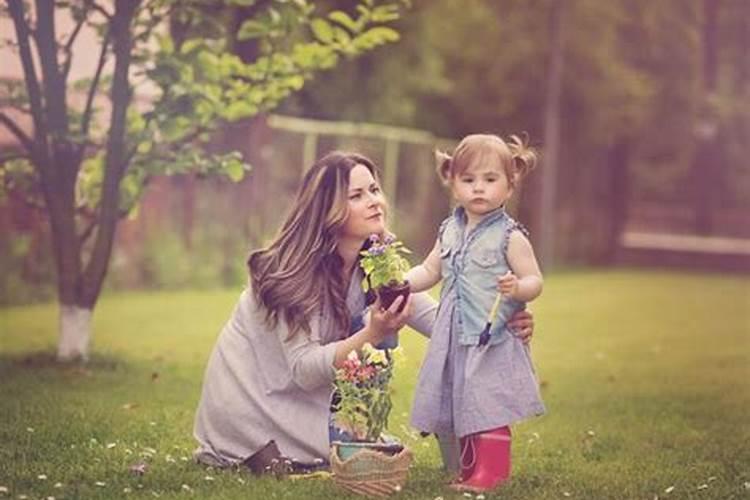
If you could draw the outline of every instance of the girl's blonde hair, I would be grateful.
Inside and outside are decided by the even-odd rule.
[[[523,139],[517,135],[510,135],[508,142],[496,135],[488,134],[473,134],[465,137],[455,149],[452,156],[437,150],[436,154],[437,172],[442,181],[446,186],[450,185],[454,177],[466,171],[471,165],[488,161],[497,161],[505,173],[511,187],[515,188],[518,182],[537,166],[537,153],[528,146],[528,138],[525,134]]]
[[[251,253],[248,260],[252,291],[258,303],[265,308],[267,324],[274,328],[280,319],[286,322],[291,336],[302,330],[310,334],[312,316],[322,307],[327,307],[333,316],[334,322],[343,332],[348,331],[350,320],[346,302],[347,286],[342,272],[343,262],[336,249],[340,232],[348,217],[348,195],[351,170],[357,165],[364,165],[377,180],[376,166],[370,159],[354,153],[332,152],[316,162],[306,173],[290,211],[274,240],[265,248]]]

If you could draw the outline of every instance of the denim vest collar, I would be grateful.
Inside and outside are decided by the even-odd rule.
[[[470,234],[466,237],[476,234],[483,229],[493,224],[503,218],[507,216],[504,205],[486,214],[472,230]],[[462,206],[458,206],[454,209],[453,216],[462,233],[464,233],[468,222],[468,218],[463,207]]]

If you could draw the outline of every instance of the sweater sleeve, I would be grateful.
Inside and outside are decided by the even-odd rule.
[[[290,338],[287,324],[279,322],[282,349],[286,357],[293,380],[302,390],[312,390],[325,385],[329,385],[333,383],[335,371],[333,366],[337,345],[337,341],[322,345],[320,331],[322,321],[313,321],[310,335],[303,331],[298,332]]]
[[[408,325],[426,337],[430,338],[435,320],[437,311],[437,302],[429,295],[425,292],[417,293],[412,296],[412,312],[407,321]]]

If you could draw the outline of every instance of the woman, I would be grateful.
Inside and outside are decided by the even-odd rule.
[[[369,323],[364,324],[365,298],[360,286],[363,277],[357,263],[359,252],[370,234],[384,234],[386,204],[378,183],[375,164],[359,154],[332,152],[316,162],[306,173],[292,208],[274,241],[266,248],[252,253],[249,259],[250,287],[242,293],[233,313],[220,335],[209,361],[196,417],[194,434],[200,445],[194,455],[202,463],[218,466],[246,463],[273,441],[282,454],[300,463],[313,463],[327,459],[329,451],[329,407],[335,368],[341,367],[348,354],[368,343],[375,346],[407,324],[428,336],[435,316],[436,303],[424,293],[410,296],[402,313],[396,313],[403,300],[399,297],[386,311],[376,302],[370,309]],[[532,330],[531,316],[525,313],[516,318],[521,337],[529,338]]]

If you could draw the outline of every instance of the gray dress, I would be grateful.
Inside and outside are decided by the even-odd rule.
[[[460,345],[458,339],[461,327],[456,312],[456,295],[454,291],[446,294],[442,299],[426,356],[421,368],[415,394],[411,418],[412,425],[422,431],[460,437],[501,427],[545,412],[531,360],[528,346],[515,337],[503,343],[481,347]]]
[[[310,335],[298,334],[289,339],[287,326],[282,322],[272,330],[265,324],[263,310],[256,304],[252,293],[246,289],[241,295],[233,313],[219,336],[206,368],[202,392],[195,419],[194,435],[199,444],[194,457],[202,463],[217,466],[228,466],[240,462],[257,451],[271,439],[275,440],[282,454],[301,462],[312,462],[317,459],[327,459],[329,451],[329,407],[334,375],[333,362],[338,341],[349,333],[336,330],[327,314],[322,314],[313,322]],[[431,331],[436,308],[435,302],[425,294],[417,294],[412,299],[413,311],[408,324],[426,336]],[[347,305],[352,314],[365,309],[364,295],[360,287],[362,274],[355,271],[348,290]]]

